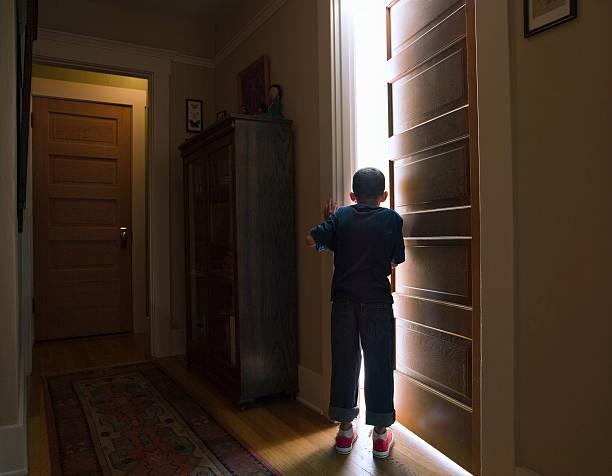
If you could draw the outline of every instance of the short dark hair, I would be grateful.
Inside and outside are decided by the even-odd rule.
[[[358,170],[353,176],[352,187],[353,187],[353,191],[358,199],[368,199],[380,197],[384,193],[385,185],[385,178],[383,173],[379,169],[371,167],[367,167]]]

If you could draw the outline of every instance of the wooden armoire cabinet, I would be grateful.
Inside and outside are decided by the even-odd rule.
[[[186,247],[187,336],[187,362],[199,369],[214,383],[222,387],[241,407],[261,397],[282,393],[294,396],[297,391],[297,348],[293,147],[291,121],[244,115],[233,115],[206,129],[203,133],[188,140],[180,148],[184,163]]]

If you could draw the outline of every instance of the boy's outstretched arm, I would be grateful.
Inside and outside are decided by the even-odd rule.
[[[323,208],[323,217],[324,221],[318,226],[310,230],[310,233],[305,238],[306,245],[310,247],[318,247],[320,252],[323,249],[333,249],[332,244],[335,227],[335,217],[332,216],[338,208],[338,204],[331,197],[328,202],[326,202]]]

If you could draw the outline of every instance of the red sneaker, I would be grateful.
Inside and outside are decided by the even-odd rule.
[[[373,455],[378,458],[386,458],[389,454],[390,449],[393,445],[394,441],[393,433],[388,429],[384,434],[378,434],[375,430],[372,432],[373,444]]]
[[[352,428],[349,430],[339,430],[336,436],[336,443],[335,448],[338,453],[343,454],[349,454],[351,451],[357,438],[358,434]]]

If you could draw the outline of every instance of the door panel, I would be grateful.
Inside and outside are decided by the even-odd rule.
[[[469,121],[468,110],[465,106],[460,109],[453,111],[447,114],[403,132],[390,136],[389,141],[389,152],[391,160],[409,157],[414,154],[428,150],[467,138],[469,135]],[[390,108],[394,106],[390,101]]]
[[[436,19],[443,18],[446,12],[459,2],[456,0],[400,0],[392,3],[388,8],[388,29],[389,35],[388,42],[389,48],[393,56],[410,45],[413,40],[418,36],[417,34],[436,24]]]
[[[473,19],[473,6],[470,2],[450,0],[396,0],[387,7],[387,70],[389,113],[389,144],[392,205],[402,217],[406,259],[394,272],[394,312],[396,319],[396,408],[397,420],[471,472],[479,474],[478,395],[478,359],[473,357],[478,348],[478,326],[477,291],[479,287],[478,262],[477,157],[475,144],[476,124]]]
[[[435,57],[416,68],[391,84],[391,97],[393,101],[393,130],[395,134],[402,132],[414,126],[441,115],[467,103],[467,78],[465,74],[466,62],[465,42],[461,43]]]
[[[36,339],[42,340],[74,337],[132,331],[131,234],[131,107],[34,97],[33,154],[34,236],[34,271]],[[128,239],[121,241],[119,227],[127,227]]]
[[[460,304],[471,304],[471,273],[470,244],[469,240],[440,240],[435,238],[430,240],[405,240],[405,250],[406,256],[405,265],[397,268],[395,275],[396,292],[408,295],[420,296]]]
[[[83,157],[65,157],[52,155],[50,158],[50,184],[88,184],[111,185],[117,185],[117,164],[115,160],[98,158],[94,159]]]
[[[471,452],[465,450],[471,448],[472,408],[456,400],[409,376],[397,371],[395,375],[395,385],[396,401],[400,397],[410,403],[406,405],[396,405],[396,416],[398,421],[406,426],[412,431],[464,467],[469,466],[471,459]]]
[[[439,237],[454,236],[469,236],[471,233],[471,210],[469,206],[463,206],[450,209],[440,209],[433,211],[424,211],[416,213],[411,213],[403,210],[397,209],[403,219],[403,233],[405,237],[414,237],[435,236]]]
[[[404,159],[397,160],[394,165],[395,207],[399,209],[405,207],[414,210],[469,204],[470,197],[469,180],[469,151],[467,141],[463,141],[445,147],[439,148]]]
[[[439,301],[396,293],[394,300],[394,314],[396,318],[400,318],[418,324],[432,328],[437,329],[444,327],[448,333],[470,337],[472,336],[472,314],[469,307],[458,305],[453,305]]]
[[[465,6],[461,6],[441,23],[421,36],[413,40],[409,48],[394,53],[388,60],[387,67],[388,77],[394,79],[404,74],[445,49],[450,45],[462,40],[466,37],[466,10]]]
[[[459,337],[397,318],[396,329],[397,335],[396,358],[396,366],[397,370],[418,380],[465,403],[469,404],[471,396],[471,349],[468,341]]]

